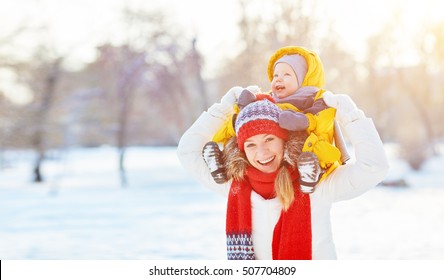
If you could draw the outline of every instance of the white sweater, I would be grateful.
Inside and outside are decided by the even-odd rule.
[[[332,237],[330,210],[333,202],[354,198],[362,194],[382,181],[388,172],[388,163],[383,146],[372,120],[367,118],[362,114],[355,114],[361,117],[347,124],[341,124],[344,133],[353,145],[355,153],[355,162],[340,166],[324,180],[318,184],[314,193],[310,194],[311,202],[312,236],[312,259],[336,259],[336,251]],[[206,187],[228,197],[231,181],[224,184],[218,184],[213,181],[211,174],[202,157],[202,148],[213,136],[223,123],[230,115],[232,108],[226,104],[216,103],[200,116],[195,122],[184,134],[179,143],[177,153],[181,164],[196,177],[196,179]],[[281,213],[281,206],[277,198],[266,200],[252,190],[251,200],[252,206],[252,236],[256,259],[272,259],[272,241],[273,231]]]

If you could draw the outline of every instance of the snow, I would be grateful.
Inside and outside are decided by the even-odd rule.
[[[76,148],[52,152],[44,167],[46,182],[41,184],[31,184],[31,165],[33,154],[28,151],[4,151],[0,156],[0,259],[95,260],[123,260],[127,259],[158,260],[225,259],[225,199],[201,186],[180,166],[175,153],[175,147],[130,147],[127,153],[128,186],[120,187],[117,164],[118,152],[112,147],[95,148]],[[444,259],[444,167],[444,155],[431,158],[420,172],[411,171],[406,163],[398,159],[396,149],[390,145],[386,145],[392,168],[387,179],[405,179],[409,187],[386,187],[380,186],[353,200],[336,203],[332,210],[333,231],[339,259],[347,260],[352,259],[381,260],[398,259],[423,260]]]

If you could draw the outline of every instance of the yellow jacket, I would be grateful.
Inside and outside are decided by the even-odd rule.
[[[307,151],[312,152],[317,155],[321,166],[326,171],[321,179],[323,179],[337,167],[341,164],[340,159],[341,154],[338,148],[333,145],[334,125],[334,119],[336,111],[334,108],[328,108],[314,114],[306,113],[310,123],[307,132],[309,135],[305,143],[302,151]],[[277,50],[270,58],[268,66],[268,77],[270,81],[273,79],[274,65],[276,61],[285,55],[294,54],[299,54],[305,58],[308,66],[306,75],[301,86],[313,86],[320,89],[315,96],[315,101],[321,99],[325,90],[322,89],[325,83],[323,66],[319,56],[315,53],[302,47],[294,46],[289,46]],[[233,124],[231,118],[219,129],[213,138],[213,141],[225,144],[227,140],[235,135]],[[278,103],[278,106],[285,110],[302,111],[290,103]],[[235,104],[235,114],[239,113],[239,108]]]

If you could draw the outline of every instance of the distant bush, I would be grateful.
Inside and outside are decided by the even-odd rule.
[[[424,141],[419,139],[415,141],[406,141],[400,143],[400,154],[401,158],[405,160],[413,170],[420,170],[424,164],[433,154],[433,143],[427,143]]]

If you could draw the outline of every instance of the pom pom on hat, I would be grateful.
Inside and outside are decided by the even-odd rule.
[[[235,122],[235,129],[237,137],[238,146],[240,150],[244,151],[244,142],[251,137],[260,134],[271,134],[286,140],[288,139],[288,132],[286,129],[279,127],[279,116],[282,111],[282,109],[268,99],[264,99],[249,104],[239,112]]]

